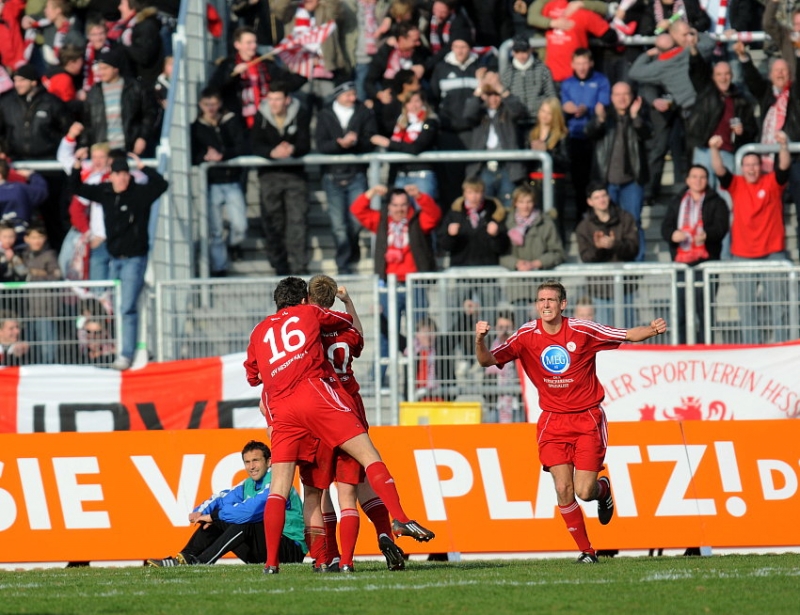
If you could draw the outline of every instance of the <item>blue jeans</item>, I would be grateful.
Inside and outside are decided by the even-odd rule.
[[[394,188],[404,188],[409,185],[416,185],[421,192],[426,194],[435,200],[438,198],[438,181],[436,175],[433,171],[421,171],[422,176],[412,175],[405,175],[398,173],[394,183]]]
[[[644,260],[645,250],[645,235],[641,223],[641,214],[643,202],[644,187],[634,182],[630,182],[622,185],[609,183],[607,187],[610,199],[614,202],[622,209],[634,216],[637,225],[639,237],[639,251],[635,259],[636,263]]]
[[[132,361],[136,349],[138,330],[138,301],[139,295],[144,285],[144,277],[148,259],[147,255],[127,258],[111,258],[109,271],[111,279],[120,279],[122,328],[122,348],[121,355]]]
[[[224,228],[223,224],[222,207],[226,205],[230,227],[228,239],[228,245],[236,246],[242,243],[245,237],[247,229],[246,204],[241,186],[237,181],[232,183],[210,184],[209,189],[208,215],[210,259],[210,268],[213,273],[227,270],[228,258],[223,232]]]
[[[510,196],[516,186],[511,180],[506,169],[502,163],[498,167],[497,171],[493,172],[484,166],[481,171],[479,176],[485,185],[485,196],[498,198],[507,209],[511,204]]]
[[[719,182],[716,176],[711,169],[710,149],[706,148],[695,148],[693,153],[692,164],[699,164],[705,167],[709,173],[708,184],[709,188],[716,190],[723,199],[727,203],[729,211],[733,210],[730,196],[727,191],[719,189]],[[723,239],[720,260],[731,260],[730,245],[731,238],[728,232]],[[735,168],[735,157],[733,153],[725,151],[720,151],[723,163],[725,167],[733,172]]]
[[[100,245],[90,250],[89,279],[93,281],[100,280],[106,280],[110,279],[110,264],[111,258],[107,249],[107,242],[103,241]]]
[[[768,276],[774,275],[754,273],[735,273],[735,283],[741,329],[741,341],[745,344],[758,344],[770,342],[774,343],[788,341],[788,320],[787,292],[785,284]],[[788,258],[786,252],[775,252],[760,258],[745,258],[733,256],[733,261],[745,262],[760,261],[784,261]],[[762,328],[759,316],[761,314],[772,330],[772,339]],[[761,300],[757,300],[757,287],[760,282],[762,286]]]
[[[367,190],[367,179],[365,174],[359,173],[353,175],[337,176],[330,174],[323,175],[322,182],[328,204],[328,214],[336,248],[335,259],[339,275],[353,273],[352,265],[358,262],[360,257],[359,234],[361,226],[350,212],[349,206],[356,198]]]
[[[369,63],[363,64],[357,64],[355,66],[354,74],[357,97],[359,101],[366,101],[368,97],[366,90],[365,84],[370,64]]]

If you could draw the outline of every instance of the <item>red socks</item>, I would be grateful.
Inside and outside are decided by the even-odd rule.
[[[304,531],[306,542],[309,549],[308,555],[314,562],[315,567],[318,567],[326,562],[326,547],[327,543],[325,527],[307,526]]]
[[[286,499],[282,496],[275,494],[269,494],[264,513],[264,524],[267,553],[267,557],[266,566],[279,566],[279,555],[281,538],[285,523],[286,503]]]
[[[366,502],[361,504],[362,509],[366,515],[375,527],[376,533],[379,539],[382,533],[392,538],[391,528],[391,524],[388,512],[385,505],[380,499],[376,497]]]
[[[375,493],[384,503],[391,516],[402,523],[406,523],[410,520],[403,510],[399,498],[394,481],[385,464],[381,461],[376,461],[365,468],[367,480]]]
[[[354,552],[360,526],[360,517],[357,509],[350,508],[341,510],[340,534],[341,538],[341,565],[352,565]]]
[[[603,500],[608,497],[610,489],[609,488],[609,484],[605,481],[597,481],[597,495],[596,500]]]
[[[326,554],[325,563],[331,563],[335,558],[340,557],[337,541],[337,517],[335,512],[323,513],[323,520],[325,528]]]
[[[570,505],[563,507],[559,505],[559,510],[574,541],[582,552],[589,552],[594,554],[595,552],[590,543],[586,530],[583,514],[578,502],[574,500]]]

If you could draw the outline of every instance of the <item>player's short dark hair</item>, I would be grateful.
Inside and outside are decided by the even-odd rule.
[[[294,276],[290,276],[280,281],[276,287],[273,296],[277,309],[299,305],[308,297],[308,288],[306,282],[300,278]]]
[[[543,290],[553,290],[559,293],[559,301],[565,301],[567,298],[567,292],[565,288],[559,281],[555,280],[548,280],[538,285],[536,296]]]
[[[8,178],[9,171],[9,167],[8,162],[4,159],[0,159],[0,178],[4,180]]]
[[[320,274],[312,277],[308,284],[309,301],[324,308],[330,308],[334,303],[338,288],[336,281],[328,275]]]
[[[262,451],[264,458],[267,460],[271,458],[271,452],[268,446],[262,442],[254,440],[249,440],[251,441],[247,442],[242,450],[242,458],[247,453],[256,450]]]

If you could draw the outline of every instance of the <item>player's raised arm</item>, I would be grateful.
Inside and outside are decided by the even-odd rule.
[[[345,306],[345,310],[353,318],[353,327],[363,335],[363,327],[351,297],[349,295],[345,286],[338,286],[336,295],[342,302]]]
[[[483,367],[487,367],[497,365],[497,361],[494,356],[485,345],[484,339],[490,329],[489,323],[485,321],[480,321],[476,323],[476,340],[475,347],[476,357],[479,363]]]
[[[661,318],[659,318],[652,321],[649,325],[632,328],[626,331],[626,341],[635,342],[640,342],[662,334],[667,331],[667,324],[665,320]]]

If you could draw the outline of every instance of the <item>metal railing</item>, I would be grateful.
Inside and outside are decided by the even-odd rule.
[[[416,156],[399,153],[375,153],[355,155],[337,155],[309,154],[301,158],[282,160],[270,160],[257,156],[244,156],[218,163],[204,163],[196,167],[198,171],[198,189],[194,199],[199,218],[198,239],[198,267],[200,277],[208,277],[210,271],[209,264],[208,235],[208,192],[207,173],[210,168],[219,167],[244,167],[321,166],[347,164],[361,164],[367,167],[368,182],[371,187],[381,182],[381,164],[426,163],[435,165],[456,162],[476,162],[494,160],[501,162],[510,161],[540,161],[542,168],[542,207],[545,212],[554,208],[552,180],[553,168],[552,158],[548,152],[521,149],[515,150],[472,151],[439,151],[425,152]]]
[[[111,366],[120,350],[121,342],[120,294],[118,281],[17,282],[0,284],[0,320],[15,320],[21,327],[14,360],[3,359],[7,365],[54,364]]]
[[[645,343],[675,345],[681,343],[738,344],[800,339],[800,267],[787,263],[762,261],[757,263],[713,262],[694,268],[674,263],[627,263],[618,265],[563,265],[554,270],[531,273],[511,272],[501,268],[464,268],[435,273],[410,274],[404,286],[390,275],[385,283],[374,276],[343,276],[337,280],[347,286],[364,323],[366,351],[354,364],[372,424],[397,424],[399,401],[433,399],[483,399],[486,419],[493,420],[499,413],[498,406],[517,399],[517,418],[521,418],[518,386],[512,381],[501,381],[476,366],[473,353],[474,322],[480,317],[495,326],[498,316],[510,316],[515,328],[536,315],[533,300],[537,285],[547,279],[559,279],[568,291],[568,315],[573,315],[576,304],[588,297],[593,303],[596,321],[624,328],[645,324],[657,317],[664,317],[669,325],[668,335]],[[158,282],[152,309],[157,328],[157,360],[204,357],[245,350],[253,326],[274,310],[271,295],[279,277]],[[434,356],[430,366],[436,375],[430,383],[422,381],[420,324],[433,323]],[[753,309],[754,321],[743,320],[746,309]],[[386,317],[383,336],[380,324],[381,311]]]

